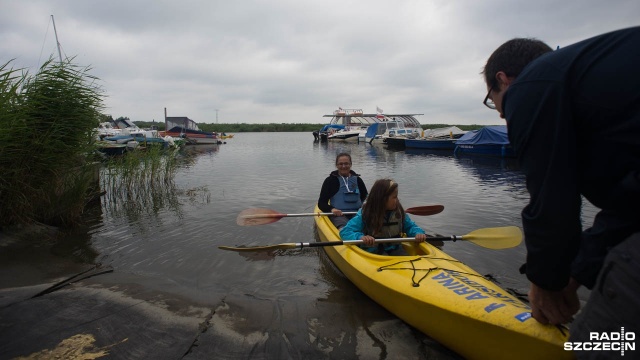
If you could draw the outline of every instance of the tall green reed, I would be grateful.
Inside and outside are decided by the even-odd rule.
[[[178,168],[178,161],[174,150],[164,150],[156,146],[152,146],[143,151],[136,150],[129,152],[122,156],[109,158],[102,169],[100,179],[100,186],[105,192],[102,203],[104,211],[114,216],[125,215],[130,221],[135,220],[146,214],[151,215],[157,214],[161,209],[167,208],[181,215],[181,208],[178,196],[181,192],[175,184],[175,175]]]
[[[99,122],[103,96],[101,88],[97,85],[98,79],[90,74],[90,68],[74,65],[71,58],[59,64],[50,57],[33,76],[23,69],[9,68],[11,61],[0,66],[0,170],[0,226],[37,221],[53,225],[72,225],[79,220],[90,192],[98,190],[91,188],[96,180],[96,167],[88,158],[94,147],[95,138],[93,132]]]

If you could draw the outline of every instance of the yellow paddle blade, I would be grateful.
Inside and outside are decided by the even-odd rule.
[[[483,247],[494,249],[501,249],[512,248],[519,245],[522,241],[522,232],[519,227],[513,226],[506,226],[508,227],[485,228],[473,231],[466,235],[462,236],[462,240],[467,240]]]

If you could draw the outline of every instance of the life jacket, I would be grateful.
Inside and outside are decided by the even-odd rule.
[[[372,235],[375,238],[391,238],[400,237],[403,232],[403,217],[395,211],[391,211],[386,218],[381,229]],[[372,232],[367,228],[365,233],[369,234]]]
[[[372,236],[377,239],[384,238],[395,238],[402,237],[403,231],[404,215],[397,216],[397,212],[392,210],[385,219],[385,221],[381,229],[373,234]],[[371,247],[364,245],[359,246],[364,250],[372,253],[383,254],[392,251],[400,247],[400,243],[379,243]],[[365,223],[365,234],[369,234],[372,232],[367,229]]]
[[[330,203],[332,207],[345,211],[357,211],[362,205],[358,185],[357,176],[352,174],[348,177],[344,177],[338,174],[338,178],[340,185],[339,191],[330,198]]]

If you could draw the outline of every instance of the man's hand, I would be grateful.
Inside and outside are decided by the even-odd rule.
[[[568,285],[561,291],[552,291],[546,290],[532,283],[529,292],[529,299],[532,310],[532,317],[542,324],[549,324],[556,325],[566,323],[572,320],[572,316],[579,310],[580,306],[577,294],[577,289],[580,285],[572,278]]]
[[[334,208],[330,211],[332,212],[334,216],[342,216],[343,214],[341,210],[336,208]]]

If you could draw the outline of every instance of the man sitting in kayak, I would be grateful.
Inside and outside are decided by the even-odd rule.
[[[360,247],[369,252],[384,255],[407,255],[400,243],[375,243],[375,238],[398,238],[405,234],[409,237],[415,237],[415,242],[424,242],[427,238],[425,231],[412,221],[405,212],[398,198],[398,184],[389,179],[380,179],[375,182],[363,207],[340,231],[341,240],[362,240],[365,244]]]

